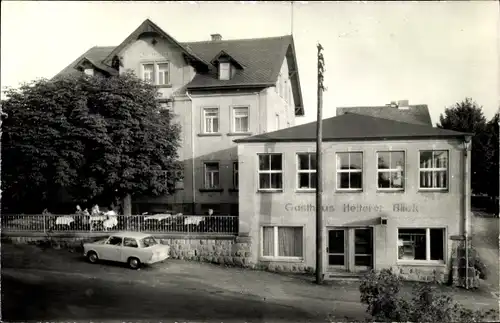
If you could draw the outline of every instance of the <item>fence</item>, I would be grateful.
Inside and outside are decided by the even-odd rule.
[[[187,215],[172,215],[168,214],[158,215],[136,215],[128,217],[121,215],[109,217],[102,215],[98,216],[78,215],[1,215],[2,232],[102,232],[133,231],[157,233],[184,233],[229,234],[233,235],[238,233],[238,216],[227,216],[213,215],[209,216]]]

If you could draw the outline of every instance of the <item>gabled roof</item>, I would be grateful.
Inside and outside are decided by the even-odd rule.
[[[222,50],[209,62],[213,65],[217,67],[218,62],[222,59],[220,58],[225,58],[230,61],[233,65],[239,69],[243,69],[244,68],[240,63],[224,50]]]
[[[426,125],[420,125],[395,121],[387,119],[369,116],[351,113],[347,113],[342,115],[322,120],[323,132],[322,136],[323,141],[354,141],[395,139],[417,139],[465,137],[473,135],[471,134],[436,128]],[[234,142],[240,143],[255,142],[308,142],[316,140],[316,122],[311,122],[306,124],[241,139],[234,140]]]
[[[175,39],[165,32],[150,20],[146,19],[143,23],[107,56],[103,61],[103,63],[110,66],[112,60],[114,56],[121,52],[124,48],[137,40],[142,34],[147,33],[155,33],[165,38],[170,42],[176,45],[181,51],[187,59],[191,59],[193,63],[196,63],[200,65],[204,68],[208,68],[209,63],[199,57],[194,53],[180,43],[175,40]]]
[[[287,59],[290,79],[294,88],[293,92],[296,111],[296,115],[304,115],[303,103],[293,37],[289,35],[288,36],[248,39],[193,42],[183,44],[191,49],[204,59],[210,61],[223,50],[245,67],[245,69],[237,71],[235,75],[229,80],[219,80],[215,65],[207,74],[197,74],[194,78],[187,86],[188,89],[196,90],[220,88],[268,87],[276,84],[285,56]]]
[[[83,64],[85,62],[87,62],[95,68],[101,71],[103,71],[111,75],[117,75],[118,71],[106,65],[105,65],[99,61],[95,61],[93,58],[87,57],[83,57],[80,61],[75,64],[76,69],[77,68]]]
[[[431,119],[427,105],[422,104],[420,105],[411,105],[406,109],[399,109],[398,107],[386,106],[369,106],[347,107],[337,107],[337,116],[341,115],[348,112],[393,120],[408,123],[428,125],[432,125]]]
[[[95,63],[111,68],[111,62],[114,56],[129,44],[135,41],[141,34],[153,32],[162,36],[179,47],[190,64],[199,67],[198,73],[186,87],[190,90],[210,90],[256,88],[263,88],[275,86],[283,63],[286,56],[293,92],[296,115],[304,116],[303,102],[293,37],[289,35],[287,36],[263,38],[232,40],[208,41],[180,43],[148,19],[117,47],[94,47],[81,56],[56,76],[79,73],[75,68],[77,63],[84,57]],[[224,52],[245,68],[237,70],[235,75],[229,80],[219,80],[216,66],[210,63],[220,52]]]
[[[76,69],[82,60],[82,59],[86,58],[94,62],[102,62],[116,46],[110,46],[100,47],[96,46],[89,49],[89,50],[79,57],[55,76],[55,78],[62,76],[80,74],[80,71]]]

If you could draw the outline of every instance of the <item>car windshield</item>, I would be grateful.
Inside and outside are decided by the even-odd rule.
[[[158,244],[154,237],[150,236],[149,237],[143,238],[141,241],[141,243],[145,248]]]

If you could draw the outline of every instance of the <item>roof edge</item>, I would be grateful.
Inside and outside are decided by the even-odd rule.
[[[466,137],[468,137],[472,134],[464,133],[460,133],[458,134],[425,136],[415,136],[415,135],[387,137],[388,136],[372,137],[368,138],[364,137],[350,137],[331,139],[323,139],[322,142],[331,142],[354,141],[363,141],[396,140],[403,140],[414,139],[418,140],[431,139],[448,139]],[[238,143],[266,143],[289,142],[315,142],[315,139],[303,138],[287,139],[265,138],[252,139],[246,138],[233,140],[233,142]]]
[[[304,116],[305,112],[304,107],[301,87],[299,74],[299,70],[297,58],[295,48],[293,35],[290,35],[291,40],[286,52],[285,55],[286,58],[289,49],[291,49],[291,57],[293,58],[293,62],[295,67],[295,72],[294,70],[293,75],[289,75],[297,90],[298,101],[294,97],[295,112],[295,116]],[[289,70],[289,74],[291,73]]]

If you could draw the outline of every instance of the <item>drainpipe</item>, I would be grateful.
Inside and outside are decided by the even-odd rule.
[[[467,137],[465,137],[463,145],[464,149],[464,159],[463,166],[464,164],[463,177],[463,201],[464,215],[463,224],[464,228],[463,230],[465,241],[465,256],[466,260],[465,267],[466,272],[465,277],[466,281],[465,284],[465,288],[468,289],[469,285],[469,248],[469,244],[468,240],[469,236],[469,215],[468,208],[469,204],[468,201],[470,193],[469,172],[469,148],[471,139],[468,135]]]
[[[190,94],[188,90],[186,90],[186,94],[191,101],[192,105],[191,110],[191,137],[192,159],[192,208],[193,214],[197,212],[195,212],[196,198],[196,189],[195,182],[196,184],[195,173],[196,175],[195,166],[195,138],[194,140],[195,134],[195,121],[194,114],[193,99]]]

